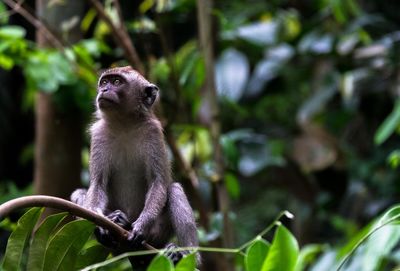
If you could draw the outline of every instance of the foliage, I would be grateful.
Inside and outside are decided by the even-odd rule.
[[[73,269],[91,264],[91,263],[103,260],[108,254],[103,247],[102,249],[97,245],[88,247],[84,246],[94,229],[94,225],[85,220],[76,220],[63,225],[62,222],[67,214],[63,213],[48,216],[40,225],[36,230],[34,236],[30,236],[44,208],[32,208],[25,213],[19,220],[15,230],[12,233],[9,239],[2,267],[3,270],[71,270],[71,267],[76,266]]]
[[[331,269],[334,265],[336,270],[377,270],[385,265],[383,259],[388,256],[400,239],[400,231],[398,227],[400,215],[400,206],[396,205],[388,210],[378,219],[359,232],[349,243],[333,252],[333,250],[316,245],[306,246],[300,250],[295,237],[278,220],[283,215],[292,216],[284,212],[267,228],[252,240],[236,249],[230,249],[199,247],[198,251],[209,252],[233,253],[244,258],[243,262],[237,266],[238,270],[254,271],[259,270],[277,270],[298,271],[305,270],[320,252],[327,256],[318,260],[312,270]],[[2,267],[5,270],[70,270],[72,264],[76,269],[91,270],[97,268],[111,266],[116,267],[115,262],[122,258],[118,257],[105,260],[108,254],[108,250],[88,239],[93,231],[94,225],[85,220],[76,220],[66,224],[61,222],[66,218],[66,212],[48,216],[36,230],[34,236],[30,236],[44,208],[31,208],[19,220],[9,239]],[[154,258],[148,267],[147,271],[160,270],[171,270],[188,271],[195,270],[195,254],[190,254],[185,257],[174,267],[161,249],[158,256]],[[277,226],[271,244],[262,237],[272,229],[275,224]],[[123,256],[148,254],[140,251],[121,255]]]
[[[93,58],[103,51],[107,51],[107,47],[100,44],[95,40],[86,40],[74,45],[70,48],[66,48],[64,52],[53,49],[40,49],[32,42],[25,39],[26,31],[18,26],[6,25],[0,27],[0,67],[6,70],[10,70],[17,65],[23,68],[27,87],[25,95],[26,99],[25,102],[26,106],[32,106],[33,100],[33,93],[39,90],[49,93],[57,92],[60,96],[63,89],[70,89],[60,100],[60,107],[65,109],[74,105],[78,106],[81,110],[88,111],[87,104],[91,101],[94,94],[93,87],[97,79],[97,76],[93,68],[89,68],[93,63]]]
[[[62,223],[66,216],[66,212],[48,216],[36,230],[34,236],[30,236],[44,208],[30,208],[19,220],[9,239],[2,267],[5,270],[70,270],[72,265],[77,269],[90,270],[111,264],[115,260],[109,259],[101,263],[107,257],[108,253],[106,249],[88,240],[94,229],[94,224],[82,219],[66,223]],[[227,250],[216,248],[197,248],[201,251],[226,252],[245,255],[245,270],[280,270],[284,269],[289,271],[295,269],[299,252],[297,241],[289,231],[276,220],[263,232],[253,240],[236,249]],[[194,253],[187,255],[174,267],[171,261],[163,255],[162,249],[159,255],[153,259],[147,269],[149,271],[162,270],[193,271],[196,267],[196,261]],[[261,237],[277,223],[275,234],[271,245]],[[147,252],[125,253],[125,256],[146,254]]]
[[[399,4],[395,1],[320,0],[312,1],[256,1],[223,0],[214,2],[213,12],[218,31],[215,37],[215,77],[220,109],[221,138],[226,174],[223,180],[233,206],[230,218],[235,224],[238,243],[248,240],[282,209],[290,209],[296,216],[296,235],[302,248],[298,252],[284,227],[279,227],[274,237],[287,237],[280,241],[278,252],[273,248],[275,239],[270,243],[258,236],[238,257],[245,270],[274,270],[264,266],[265,260],[273,262],[284,246],[292,248],[281,263],[291,265],[296,255],[298,261],[293,270],[330,270],[339,265],[346,255],[351,257],[340,270],[384,270],[399,264],[397,246],[399,233],[396,224],[380,228],[379,213],[399,201],[400,188],[398,184],[400,159],[399,138],[400,129],[399,74]],[[200,198],[212,206],[214,173],[212,139],[209,129],[202,122],[209,112],[203,108],[202,87],[207,73],[196,37],[196,0],[164,1],[146,1],[129,10],[125,23],[149,71],[148,75],[162,90],[163,112],[185,162],[198,174]],[[27,39],[25,28],[9,24],[6,16],[0,17],[0,67],[5,70],[21,68],[27,84],[24,93],[25,109],[34,106],[33,95],[39,90],[55,94],[60,107],[65,110],[79,108],[89,113],[96,80],[95,69],[112,65],[126,65],[120,49],[112,47],[110,30],[103,21],[95,19],[96,13],[90,8],[82,21],[82,28],[87,39],[66,47],[64,51],[40,48]],[[204,244],[221,236],[223,219],[222,214],[217,212],[210,215],[209,225],[202,225],[200,237]],[[115,19],[117,13],[110,1],[106,1],[108,13]],[[160,256],[155,264],[171,269],[170,263]],[[7,9],[0,2],[0,13]],[[359,241],[363,243],[352,253]]]

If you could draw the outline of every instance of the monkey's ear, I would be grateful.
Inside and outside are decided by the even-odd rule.
[[[146,106],[150,106],[153,104],[157,97],[158,93],[158,87],[152,84],[146,87],[145,86],[144,93],[144,102]]]

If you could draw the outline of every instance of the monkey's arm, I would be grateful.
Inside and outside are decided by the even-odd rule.
[[[110,173],[107,166],[106,161],[101,151],[101,143],[96,137],[92,141],[90,163],[89,167],[90,177],[90,184],[86,194],[83,203],[84,207],[102,215],[106,215],[106,208],[108,204],[108,199],[106,191],[106,187],[107,181],[111,178]]]
[[[146,160],[146,172],[145,174],[148,185],[148,189],[146,194],[144,207],[137,220],[132,225],[132,229],[130,239],[133,240],[140,238],[146,234],[152,224],[161,213],[166,205],[168,195],[167,191],[170,183],[170,165],[166,154],[165,145],[163,144],[162,137],[159,130],[151,133],[154,137],[149,139],[151,142],[151,148],[148,149],[148,156]]]
[[[104,215],[106,214],[106,208],[108,201],[105,190],[99,183],[95,183],[93,182],[89,187],[88,191],[87,192],[83,206],[88,209],[93,211],[99,214]]]
[[[132,223],[132,230],[129,239],[134,242],[143,237],[151,225],[160,214],[166,204],[167,198],[167,191],[164,183],[160,180],[155,180],[152,184],[146,195],[145,205],[141,213],[136,221]]]

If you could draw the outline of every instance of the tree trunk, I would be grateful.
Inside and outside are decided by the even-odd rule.
[[[84,135],[83,128],[82,114],[77,110],[73,112],[62,112],[57,106],[54,100],[54,94],[43,93],[39,90],[36,97],[36,114],[35,149],[34,188],[35,194],[45,194],[64,198],[68,198],[72,191],[80,184],[81,162],[81,149]],[[46,0],[36,0],[38,17],[45,21],[54,33],[61,37],[61,26],[62,22],[69,20],[74,16],[79,16],[81,20],[84,9],[84,5],[83,1],[66,1],[61,4],[54,1]],[[69,31],[66,38],[67,42],[77,42],[81,37],[78,24],[74,28]],[[48,47],[51,43],[46,38],[41,29],[37,29],[37,42],[39,46]]]
[[[233,244],[233,233],[231,224],[229,218],[229,199],[224,182],[224,162],[222,150],[220,143],[221,124],[220,126],[218,101],[215,87],[214,68],[214,49],[213,26],[213,17],[211,13],[213,4],[213,0],[197,0],[199,37],[201,50],[205,61],[206,76],[202,93],[202,105],[200,111],[200,116],[201,120],[210,130],[214,154],[213,159],[215,177],[212,181],[213,187],[214,211],[219,212],[223,215],[223,228],[222,237],[216,240],[212,245],[215,246],[232,248]],[[205,270],[216,270],[227,271],[234,270],[233,262],[233,258],[228,255],[221,257],[214,254],[211,260]]]

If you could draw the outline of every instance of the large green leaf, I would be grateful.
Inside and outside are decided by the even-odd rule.
[[[79,253],[82,248],[92,233],[94,229],[94,224],[86,220],[75,220],[63,226],[50,241],[50,242],[46,251],[43,270],[47,271],[64,270],[70,270],[74,266]]]
[[[79,270],[89,265],[91,265],[105,260],[106,258],[110,253],[108,249],[101,245],[94,245],[84,250],[79,253],[75,266],[75,270]]]
[[[44,208],[32,208],[24,214],[19,220],[16,229],[12,233],[8,241],[4,260],[2,268],[4,271],[11,270],[9,271],[21,270],[21,265],[24,249],[28,242],[29,238],[38,219]]]
[[[173,265],[169,259],[163,255],[160,255],[155,258],[152,261],[147,269],[147,271],[172,271],[174,270]]]
[[[270,248],[270,244],[266,241],[265,240],[260,238],[260,239],[256,240],[247,250],[247,252],[245,258],[245,262],[246,270],[249,271],[256,271],[261,270],[261,269],[266,258],[269,250]]]
[[[382,270],[382,263],[386,260],[384,259],[390,258],[390,254],[393,249],[398,243],[400,239],[400,227],[392,225],[387,225],[376,232],[371,236],[368,239],[363,245],[363,249],[360,248],[359,250],[363,257],[357,257],[353,258],[362,266],[360,270],[367,271]]]
[[[395,105],[393,110],[390,114],[380,126],[377,131],[374,139],[376,144],[381,144],[389,138],[389,137],[396,129],[400,124],[400,100],[398,100]]]
[[[194,271],[196,267],[196,256],[193,252],[192,254],[187,255],[179,261],[179,262],[176,266],[175,271]]]
[[[267,257],[264,262],[261,271],[290,271],[294,270],[297,262],[299,251],[298,243],[292,234],[283,226],[279,226],[276,231],[272,244],[268,252]]]
[[[63,219],[66,217],[67,213],[61,213],[53,215],[47,217],[35,233],[31,244],[29,250],[29,255],[28,259],[27,270],[33,271],[38,269],[38,271],[43,270],[44,258],[49,239],[50,239],[51,235]]]
[[[340,270],[353,255],[357,250],[358,255],[355,255],[352,262],[356,262],[361,266],[362,263],[364,270],[368,267],[373,269],[367,269],[372,270],[379,265],[383,258],[389,253],[400,238],[400,233],[396,227],[389,227],[386,225],[395,225],[400,223],[400,205],[395,205],[383,214],[379,220],[372,222],[358,233],[354,239],[349,242],[341,252],[341,255],[345,254],[339,265],[338,270]],[[361,254],[360,253],[359,246],[365,246]]]

